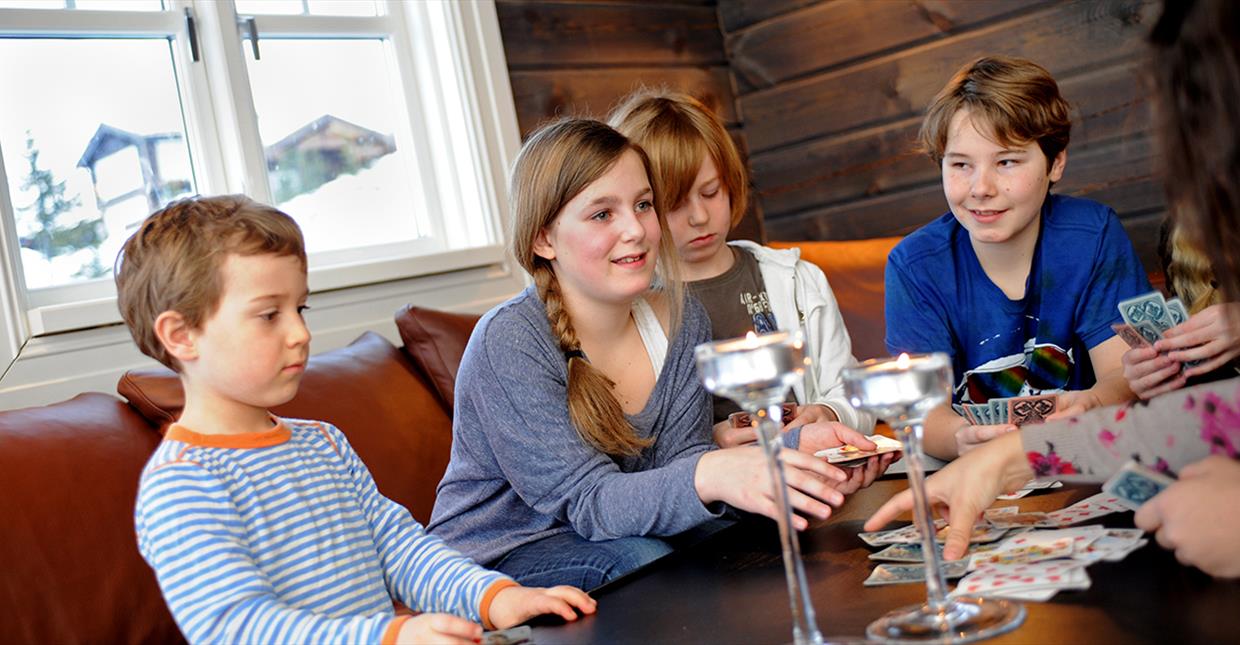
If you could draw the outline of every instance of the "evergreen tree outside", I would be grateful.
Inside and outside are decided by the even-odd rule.
[[[96,251],[94,260],[86,265],[74,276],[81,278],[95,278],[107,275],[109,270],[99,261],[97,250],[104,237],[104,224],[102,218],[81,221],[69,226],[60,225],[57,221],[60,216],[80,206],[80,196],[66,197],[66,181],[56,181],[52,171],[39,168],[39,151],[36,147],[31,132],[26,132],[26,156],[29,166],[29,173],[21,185],[22,190],[37,190],[36,199],[28,206],[16,208],[18,212],[28,216],[33,215],[34,225],[30,234],[20,237],[20,246],[37,251],[48,260],[84,249],[92,249]]]

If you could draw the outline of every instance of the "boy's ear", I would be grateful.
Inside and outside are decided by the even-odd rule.
[[[549,261],[553,261],[556,256],[555,250],[550,241],[548,232],[548,228],[544,227],[538,233],[533,245],[533,251],[537,256]]]
[[[1052,163],[1048,173],[1050,182],[1058,182],[1062,177],[1066,166],[1067,154],[1067,148],[1057,154]]]
[[[185,318],[181,313],[169,310],[163,312],[157,316],[153,328],[155,334],[168,353],[182,363],[196,359],[197,353],[192,330]]]

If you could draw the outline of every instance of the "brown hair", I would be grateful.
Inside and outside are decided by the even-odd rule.
[[[532,134],[521,149],[512,172],[510,193],[511,227],[511,252],[520,265],[533,277],[540,298],[544,303],[552,331],[566,357],[568,369],[567,402],[570,418],[584,441],[609,455],[635,455],[653,441],[636,436],[613,392],[614,382],[583,358],[571,318],[563,300],[558,279],[550,262],[534,253],[534,247],[540,233],[552,225],[568,202],[614,166],[624,152],[631,150],[637,153],[649,175],[650,164],[643,150],[604,123],[586,119],[569,119],[549,123]],[[675,249],[664,217],[659,213],[658,219],[662,234],[656,268],[658,273],[655,283],[665,296],[672,310],[673,327],[679,319],[682,291],[676,272]]]
[[[1204,251],[1225,300],[1240,301],[1240,154],[1237,108],[1240,103],[1240,6],[1229,0],[1179,0],[1165,3],[1163,14],[1149,35],[1154,52],[1150,62],[1155,73],[1158,96],[1156,107],[1168,203],[1178,205],[1172,213],[1182,231]]]
[[[643,90],[634,93],[612,112],[608,120],[611,125],[644,149],[649,156],[652,170],[651,179],[656,184],[657,210],[661,213],[669,213],[683,203],[692,187],[705,155],[709,154],[718,171],[721,182],[731,200],[731,226],[735,227],[745,214],[750,196],[745,164],[733,140],[717,115],[697,99],[682,93]]]
[[[919,133],[920,146],[937,164],[942,162],[947,142],[949,125],[957,112],[968,109],[976,127],[990,127],[999,144],[1006,146],[1021,145],[1036,142],[1046,157],[1049,170],[1055,159],[1069,144],[1071,124],[1069,103],[1060,95],[1057,83],[1045,68],[1027,59],[1002,56],[982,57],[961,67],[930,103]]]
[[[305,270],[306,258],[301,231],[292,218],[275,208],[258,203],[242,195],[194,197],[174,202],[149,216],[123,245],[114,272],[120,312],[140,350],[171,369],[180,371],[179,362],[167,352],[153,330],[156,318],[165,311],[179,312],[191,328],[198,328],[218,307],[224,289],[219,270],[227,254],[253,255],[271,254],[297,257]]]

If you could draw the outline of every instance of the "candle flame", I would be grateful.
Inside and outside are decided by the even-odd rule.
[[[897,359],[896,364],[898,369],[907,369],[910,364],[910,359],[908,353],[901,353]]]

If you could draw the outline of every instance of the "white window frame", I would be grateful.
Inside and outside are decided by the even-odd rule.
[[[438,247],[432,252],[412,246],[409,254],[369,262],[359,257],[338,259],[329,266],[312,266],[309,280],[312,293],[352,289],[364,301],[364,286],[506,263],[501,222],[506,218],[506,174],[519,149],[520,139],[494,2],[441,0],[410,3],[390,2],[388,17],[257,16],[260,48],[265,33],[277,36],[339,34],[342,29],[369,36],[382,29],[401,53],[397,58],[414,135],[430,145],[416,146],[425,213],[441,214],[426,221]],[[65,36],[174,36],[172,50],[198,192],[205,194],[242,192],[269,203],[270,194],[242,47],[244,42],[231,4],[209,0],[170,0],[168,12],[0,9],[0,35],[54,32]],[[32,337],[43,350],[64,332],[120,324],[111,279],[87,282],[58,288],[75,296],[74,302],[49,302],[36,291],[26,291],[6,175],[0,166],[0,330],[0,369],[13,363]],[[186,8],[193,12],[199,34],[201,63],[193,63],[183,15]],[[450,163],[455,172],[433,172],[431,162]],[[474,218],[455,217],[460,213],[478,213]],[[460,91],[443,91],[454,84]]]

